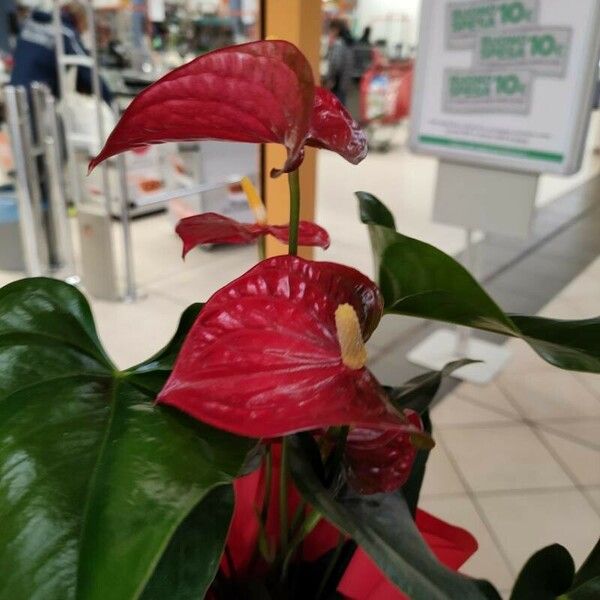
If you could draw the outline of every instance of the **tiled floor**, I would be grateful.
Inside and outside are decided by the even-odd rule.
[[[566,545],[579,563],[600,534],[600,377],[561,372],[545,364],[523,343],[511,342],[512,361],[497,380],[485,387],[445,382],[443,400],[432,411],[437,445],[432,454],[423,490],[422,507],[475,533],[481,548],[465,566],[466,573],[487,578],[506,594],[526,556],[546,543],[557,541]],[[543,313],[559,318],[589,317],[600,313],[600,239],[597,233],[600,226],[600,178],[592,179],[598,171],[600,160],[588,151],[583,171],[571,179],[542,178],[537,201],[539,209],[531,238],[524,241],[489,237],[481,244],[484,280],[505,309],[536,314],[551,299]],[[148,357],[170,338],[182,309],[193,302],[206,299],[212,292],[253,265],[257,257],[252,247],[191,252],[184,264],[180,259],[180,245],[167,214],[134,223],[136,274],[142,298],[133,304],[92,300],[100,335],[115,362],[123,368]],[[318,221],[331,231],[333,244],[324,259],[344,261],[372,275],[372,266],[366,230],[358,221],[353,191],[364,188],[380,196],[390,206],[402,231],[435,244],[453,255],[461,250],[465,236],[458,228],[432,223],[429,218],[436,165],[433,159],[413,156],[402,147],[386,155],[373,154],[357,169],[331,154],[320,154]],[[369,345],[373,371],[387,384],[400,383],[419,370],[405,361],[406,351],[431,330],[417,319],[386,317]],[[14,274],[0,272],[0,285],[18,277]],[[121,241],[115,225],[115,242]]]
[[[512,354],[510,362],[497,380],[487,386],[458,385],[432,410],[434,436],[439,444],[433,450],[422,493],[422,507],[472,531],[479,540],[480,548],[464,567],[465,573],[490,579],[506,596],[522,564],[536,550],[555,541],[564,544],[580,565],[600,535],[600,377],[560,371],[546,364],[523,342],[512,341],[508,344]],[[581,318],[600,313],[600,259],[597,259],[541,311],[546,316]]]

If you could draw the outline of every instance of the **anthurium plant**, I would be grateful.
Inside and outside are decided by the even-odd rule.
[[[306,145],[328,149],[357,164],[368,152],[364,134],[332,93],[315,85],[309,64],[297,48],[283,41],[262,41],[211,52],[168,74],[135,98],[92,165],[131,148],[166,141],[210,138],[285,145],[288,159],[271,175],[289,177],[290,224],[267,225],[257,193],[247,180],[243,183],[256,209],[256,224],[241,224],[219,215],[207,213],[182,220],[177,227],[185,253],[202,243],[247,243],[271,234],[289,244],[289,255],[268,258],[183,314],[173,338],[159,353],[124,371],[117,369],[101,346],[88,303],[78,289],[56,280],[40,278],[20,280],[0,289],[0,597],[12,600],[176,600],[207,599],[488,600],[501,597],[491,584],[457,572],[478,546],[471,534],[419,509],[418,500],[428,455],[435,450],[428,410],[443,377],[470,361],[464,359],[390,389],[369,371],[366,343],[385,313],[445,321],[519,338],[555,367],[600,373],[600,318],[567,322],[505,313],[458,262],[431,246],[397,232],[393,216],[377,198],[358,192],[360,218],[370,230],[378,283],[349,266],[298,258],[298,244],[328,247],[328,233],[315,224],[299,222],[300,194],[298,172]],[[599,598],[600,550],[597,546],[577,573],[567,550],[555,544],[530,558],[515,584],[512,599]]]

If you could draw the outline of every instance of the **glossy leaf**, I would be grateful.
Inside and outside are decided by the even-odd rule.
[[[395,491],[406,483],[410,475],[413,464],[417,454],[417,449],[411,441],[411,434],[405,431],[356,428],[349,432],[345,448],[344,461],[348,481],[352,488],[364,495]],[[408,411],[404,413],[417,430],[422,431],[423,425],[418,414],[412,411]]]
[[[365,341],[370,335],[381,316],[381,300],[376,285],[354,269],[333,263],[307,261],[298,257],[280,256],[262,262],[242,276],[217,292],[209,299],[187,337],[172,374],[159,397],[159,402],[177,407],[199,420],[233,433],[255,437],[274,437],[294,432],[346,424],[369,427],[412,429],[399,414],[390,410],[385,393],[374,377],[366,368],[352,369],[343,364],[336,329],[335,313],[339,305],[349,304],[356,313]]]
[[[546,361],[561,368],[600,373],[600,317],[583,320],[566,321],[535,317],[505,314],[477,282],[457,261],[431,245],[405,236],[392,230],[386,213],[379,200],[359,191],[358,196],[361,208],[361,218],[369,227],[378,273],[379,283],[384,299],[386,312],[413,316],[463,325],[523,339]]]
[[[558,600],[598,600],[600,597],[600,575],[587,581],[581,585],[572,589],[558,598]]]
[[[595,578],[600,576],[600,538],[589,555],[576,573],[574,580],[574,586],[579,586],[591,579]]]
[[[431,451],[436,449],[421,448],[419,449],[407,482],[402,487],[401,492],[405,499],[412,516],[415,517],[426,470],[427,463]],[[430,435],[432,434],[432,423],[429,415],[429,411],[426,411],[421,414],[425,432]]]
[[[293,44],[280,40],[268,40],[228,47],[207,53],[172,71],[141,92],[128,107],[98,156],[91,161],[90,168],[114,155],[133,148],[163,142],[208,139],[261,143],[274,142],[284,144],[289,154],[282,171],[293,171],[302,161],[303,147],[309,130],[314,100],[314,82],[311,68],[305,57]]]
[[[569,589],[573,580],[575,569],[572,557],[564,547],[558,544],[554,544],[541,549],[529,558],[519,575],[510,596],[511,600],[529,600],[533,598],[537,600],[554,600]]]
[[[447,568],[438,562],[424,542],[401,494],[383,494],[363,497],[347,491],[336,497],[332,492],[324,487],[310,465],[297,438],[291,438],[290,468],[296,486],[306,501],[320,511],[327,520],[350,536],[371,557],[390,580],[411,598],[427,600],[482,600],[488,598],[500,599],[487,583],[478,582]],[[488,593],[481,591],[484,585]]]
[[[176,543],[187,518],[212,490],[230,483],[239,470],[249,447],[248,442],[199,424],[182,415],[154,406],[155,385],[162,383],[182,335],[181,328],[173,343],[147,363],[125,373],[116,372],[99,344],[89,307],[78,290],[59,281],[39,278],[16,282],[0,289],[0,523],[0,568],[3,594],[10,598],[79,599],[127,599],[139,597],[169,542]],[[219,540],[198,539],[196,543],[204,548],[202,564],[217,564]],[[195,589],[205,589],[214,575],[213,570],[197,568]],[[165,559],[161,566],[176,579],[181,566]],[[228,522],[221,520],[221,532],[226,531]]]
[[[181,219],[175,230],[183,242],[183,258],[192,249],[198,245],[209,244],[247,244],[266,234],[272,235],[280,241],[286,244],[289,242],[289,225],[278,225],[278,226],[254,223],[242,223],[228,217],[214,213],[205,213]],[[314,223],[300,220],[298,234],[299,246],[317,246],[325,249],[329,247],[330,239],[326,230]]]
[[[358,164],[367,156],[368,144],[366,135],[344,106],[333,93],[324,88],[316,87],[315,92],[313,113],[307,145],[328,150],[334,151],[353,164]]]
[[[464,366],[477,362],[470,359],[462,359],[448,363],[441,371],[429,371],[413,378],[400,386],[388,389],[388,395],[391,402],[398,410],[403,410],[408,409],[413,410],[420,414],[429,408],[435,397],[439,389],[443,378],[450,375],[456,370]]]
[[[294,171],[302,162],[305,144],[334,151],[355,164],[365,157],[367,150],[366,137],[343,106],[329,91],[315,87],[311,67],[302,53],[291,43],[281,40],[266,40],[228,47],[205,54],[169,73],[140,93],[127,109],[99,155],[91,161],[90,168],[118,153],[146,145],[174,141],[209,139],[259,143],[281,143],[287,148],[288,156],[283,168],[273,174]]]
[[[208,494],[205,499],[192,510],[176,531],[141,596],[141,600],[162,600],[174,598],[178,600],[197,600],[204,597],[213,574],[217,571],[224,546],[233,512],[234,500],[231,485],[217,487]]]

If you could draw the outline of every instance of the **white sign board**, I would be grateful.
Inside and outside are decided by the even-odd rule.
[[[415,151],[438,156],[444,159],[506,169],[537,173],[573,174],[580,167],[598,69],[600,49],[600,0],[423,0],[419,46],[413,94],[410,142]]]

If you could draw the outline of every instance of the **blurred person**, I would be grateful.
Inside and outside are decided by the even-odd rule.
[[[359,43],[365,45],[371,45],[371,39],[370,41],[371,32],[371,28],[370,26],[366,26],[363,31],[363,33],[360,39],[359,38]]]
[[[3,0],[0,4],[0,53],[10,53],[12,50],[12,38],[17,26],[17,15],[14,0]]]
[[[353,70],[353,52],[352,48],[354,41],[350,32],[345,22],[339,19],[333,19],[329,25],[329,32],[330,42],[328,56],[328,70],[326,78],[326,85],[338,98],[345,105],[352,84]]]
[[[14,54],[14,65],[11,77],[11,85],[23,85],[28,89],[33,82],[40,82],[46,84],[56,98],[60,98],[59,82],[55,42],[55,33],[52,14],[36,7],[25,21],[21,29]],[[65,55],[88,55],[81,38],[88,28],[87,15],[83,4],[76,0],[70,0],[61,9],[62,32]],[[93,94],[92,73],[90,67],[78,66],[77,91],[86,94]],[[109,105],[112,101],[112,94],[106,84],[101,80],[102,96]]]

